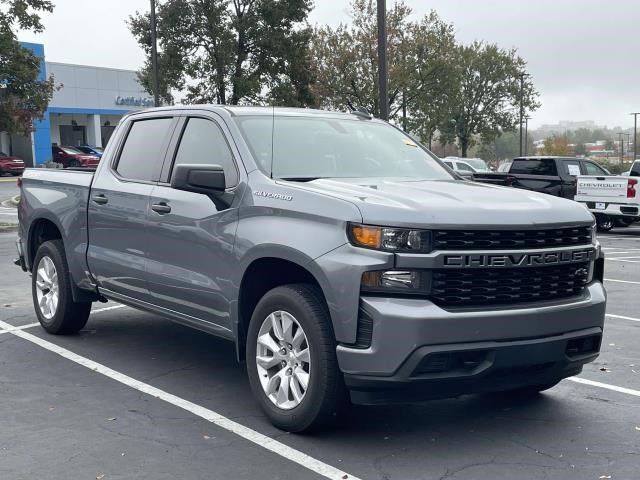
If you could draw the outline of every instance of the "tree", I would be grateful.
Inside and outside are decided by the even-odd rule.
[[[479,157],[487,161],[498,161],[509,160],[519,156],[520,152],[519,141],[519,132],[516,130],[502,132],[492,142],[482,142],[477,152]],[[529,135],[526,151],[531,155],[536,154],[533,139]]]
[[[387,35],[389,66],[389,106],[390,118],[401,123],[404,129],[417,133],[424,139],[429,139],[440,120],[442,105],[447,102],[455,40],[452,25],[444,23],[433,11],[417,22],[410,21],[411,9],[401,0],[393,4],[387,11]],[[379,116],[376,0],[352,0],[351,5],[352,25],[342,24],[335,28],[325,26],[316,28],[313,35],[312,48],[316,80],[314,90],[322,106],[334,109],[346,109],[352,105],[364,108]]]
[[[477,142],[478,137],[485,142],[491,142],[504,130],[513,130],[519,123],[519,108],[521,96],[525,111],[530,112],[539,107],[537,95],[530,77],[524,77],[522,93],[520,87],[520,75],[525,71],[526,63],[517,54],[516,50],[503,50],[496,45],[479,42],[475,42],[467,46],[460,46],[458,50],[458,81],[453,85],[455,98],[450,122],[443,124],[443,135],[458,141],[463,157],[467,157],[467,150]]]
[[[172,89],[187,91],[184,103],[200,103],[239,104],[245,102],[259,103],[265,102],[298,106],[313,105],[315,101],[310,88],[312,80],[308,47],[311,31],[305,22],[312,5],[312,0],[166,0],[158,5],[157,17],[159,49],[159,93],[165,102],[173,103]],[[147,91],[152,93],[150,15],[137,13],[129,18],[130,30],[146,53],[147,59],[139,74],[140,81]]]
[[[543,155],[562,156],[566,156],[571,154],[571,149],[569,146],[568,137],[565,135],[555,135],[551,137],[547,137],[544,141],[544,145],[541,154]]]
[[[14,30],[26,30],[38,33],[44,31],[39,12],[52,12],[53,4],[46,0],[0,0],[0,131],[26,135],[33,131],[33,118],[42,119],[55,89],[53,79],[39,80],[41,61],[33,52],[21,46]]]

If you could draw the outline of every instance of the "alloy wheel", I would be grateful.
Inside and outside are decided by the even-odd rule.
[[[266,317],[261,326],[258,334],[256,356],[257,371],[263,390],[272,403],[282,410],[289,410],[298,406],[302,401],[308,389],[311,372],[311,366],[309,344],[305,333],[300,324],[293,315],[286,311],[278,310]]]

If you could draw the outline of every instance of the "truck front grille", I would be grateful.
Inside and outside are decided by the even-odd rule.
[[[509,230],[433,230],[433,250],[491,250],[514,249],[546,248],[592,244],[592,226],[582,226],[578,227],[553,229]]]
[[[434,270],[430,299],[441,307],[465,307],[536,302],[575,296],[582,294],[588,281],[590,264],[587,262],[562,265],[525,268],[481,268],[462,270]]]

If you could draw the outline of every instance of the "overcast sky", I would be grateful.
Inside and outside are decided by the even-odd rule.
[[[528,64],[528,69],[541,95],[542,107],[534,113],[530,123],[533,127],[562,120],[595,120],[598,124],[627,127],[633,124],[628,113],[640,110],[640,66],[637,61],[640,50],[640,37],[636,30],[640,22],[640,2],[627,0],[407,0],[417,17],[433,9],[445,20],[455,25],[458,40],[466,43],[477,39],[496,43],[505,48],[516,47]],[[149,0],[54,0],[56,7],[54,13],[45,17],[46,32],[38,36],[27,34],[21,35],[22,40],[44,42],[47,59],[52,61],[131,69],[137,69],[142,61],[142,53],[126,27],[125,19],[137,10],[148,10]],[[317,0],[310,22],[333,24],[350,21],[347,14],[348,0]]]

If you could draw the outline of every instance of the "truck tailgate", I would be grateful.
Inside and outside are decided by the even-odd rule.
[[[584,202],[589,201],[626,202],[630,200],[627,196],[629,178],[620,176],[579,176],[577,180],[577,191],[575,200]]]

